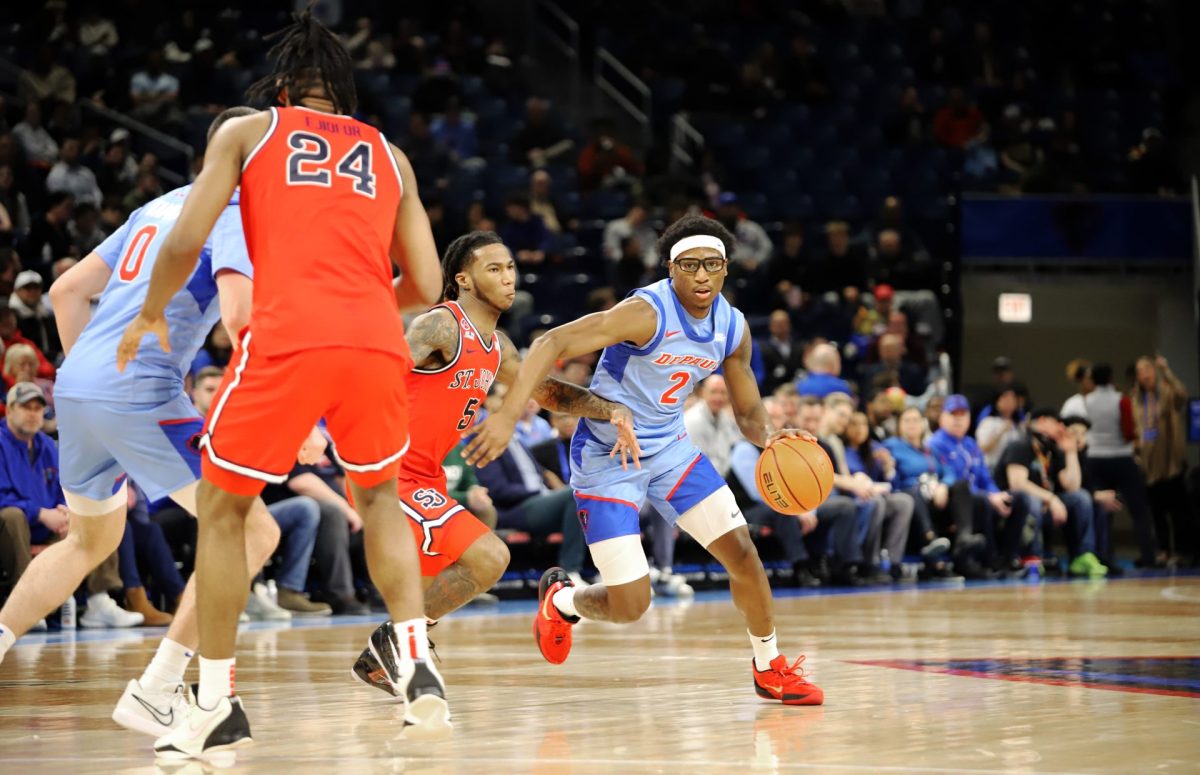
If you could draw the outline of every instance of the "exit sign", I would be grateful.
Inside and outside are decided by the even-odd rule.
[[[1000,293],[998,311],[1000,323],[1030,323],[1032,319],[1032,298],[1030,294],[1024,293]]]

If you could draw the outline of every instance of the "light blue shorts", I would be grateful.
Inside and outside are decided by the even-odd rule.
[[[97,401],[85,401],[55,397],[59,431],[60,476],[63,489],[73,495],[101,501],[116,494],[126,476],[131,477],[153,502],[200,480],[200,459],[197,443],[204,421],[185,394],[157,406]]]
[[[579,517],[588,545],[611,538],[640,534],[639,511],[647,499],[663,519],[672,525],[684,514],[726,484],[707,458],[687,439],[678,440],[653,456],[642,458],[640,470],[633,467],[623,470],[619,460],[608,456],[611,448],[597,441],[584,422],[580,422],[572,439],[571,452],[571,484],[574,489]]]

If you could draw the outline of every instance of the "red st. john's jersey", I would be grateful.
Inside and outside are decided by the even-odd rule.
[[[248,251],[254,267],[253,307],[250,330],[255,351],[271,356],[324,347],[347,347],[393,352],[407,358],[409,353],[393,291],[389,253],[403,184],[395,157],[381,132],[348,116],[324,113],[301,107],[272,108],[269,130],[243,163],[240,202]]]
[[[451,300],[432,308],[445,308],[453,314],[458,324],[458,345],[456,354],[449,364],[436,370],[413,369],[405,380],[411,404],[409,448],[402,460],[399,475],[401,481],[420,481],[444,490],[446,483],[442,462],[453,447],[460,442],[462,432],[471,427],[480,411],[500,365],[501,351],[498,334],[493,333],[486,342],[459,305]]]

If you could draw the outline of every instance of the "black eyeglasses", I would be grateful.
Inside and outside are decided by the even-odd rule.
[[[726,268],[728,262],[726,258],[712,257],[703,259],[693,258],[677,258],[672,262],[682,271],[689,274],[694,274],[703,266],[707,274],[715,274],[723,272]]]

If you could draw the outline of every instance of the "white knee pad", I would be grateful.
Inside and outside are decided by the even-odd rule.
[[[650,569],[638,535],[627,535],[605,540],[589,545],[593,562],[599,571],[603,582],[607,586],[612,586],[630,583],[648,575]]]
[[[711,543],[733,529],[747,524],[746,520],[737,504],[732,492],[727,486],[723,486],[697,505],[690,509],[678,519],[677,525],[688,533],[703,546],[707,548]]]
[[[127,481],[123,481],[117,493],[103,500],[96,500],[66,491],[64,493],[67,506],[72,513],[84,517],[96,517],[108,514],[120,508],[127,506]]]

